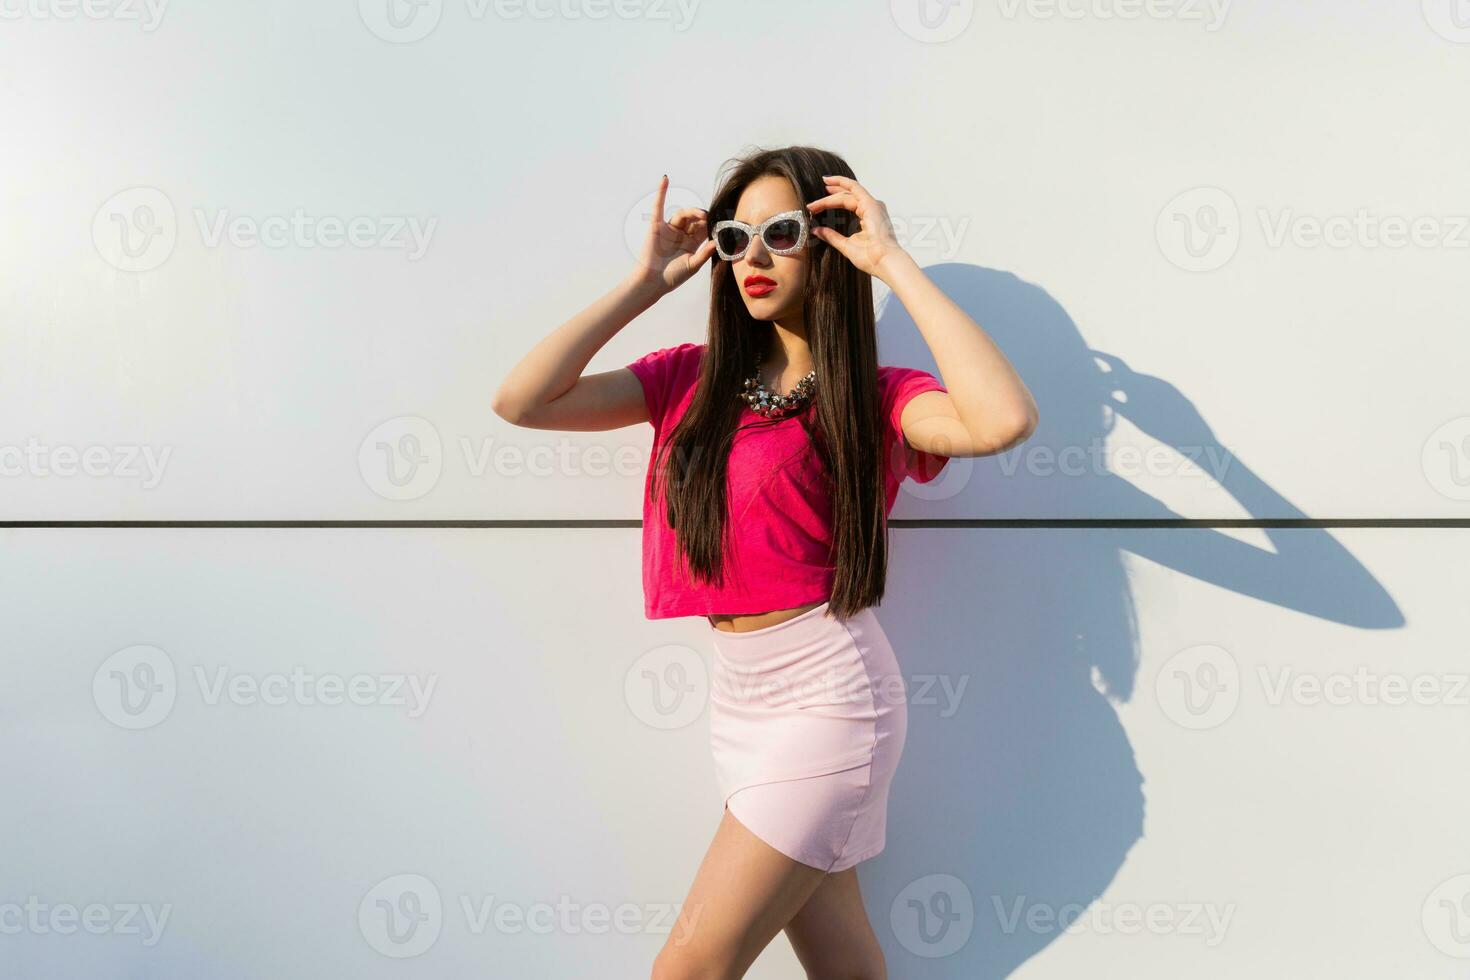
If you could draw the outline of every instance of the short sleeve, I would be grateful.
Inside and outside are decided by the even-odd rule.
[[[662,429],[664,420],[684,388],[697,380],[697,357],[704,345],[688,342],[652,351],[626,365],[642,383],[650,421],[656,430]]]
[[[909,448],[902,431],[902,413],[908,402],[917,395],[927,391],[948,391],[935,375],[919,369],[889,366],[882,369],[886,374],[883,395],[884,411],[892,445],[900,445]],[[920,483],[932,482],[939,474],[950,457],[914,449],[915,457],[912,464],[901,471],[900,478],[907,476]],[[906,450],[898,459],[907,460]]]

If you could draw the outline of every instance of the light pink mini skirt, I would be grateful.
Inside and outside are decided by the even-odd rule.
[[[901,755],[907,728],[907,694],[895,655],[871,607],[841,621],[828,615],[829,603],[825,602],[791,619],[747,632],[727,632],[709,623],[715,649],[710,698],[711,749],[726,808],[750,831],[789,858],[828,872],[839,872],[879,853],[884,848],[888,791]]]

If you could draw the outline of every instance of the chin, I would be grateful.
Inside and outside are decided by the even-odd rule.
[[[747,300],[747,311],[753,319],[760,321],[772,321],[777,320],[793,312],[788,310],[762,304],[753,304]]]

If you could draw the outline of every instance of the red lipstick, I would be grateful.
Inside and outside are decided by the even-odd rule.
[[[767,277],[759,275],[750,275],[743,280],[743,285],[748,296],[761,297],[767,295],[777,288],[777,283]]]

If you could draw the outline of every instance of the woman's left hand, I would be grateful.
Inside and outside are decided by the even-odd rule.
[[[876,199],[854,179],[843,176],[824,176],[829,196],[807,204],[807,211],[813,215],[832,208],[843,208],[854,212],[860,220],[860,231],[847,237],[832,229],[814,225],[811,233],[834,248],[848,259],[861,271],[882,279],[885,262],[890,266],[895,258],[907,255],[897,241],[884,203]]]

